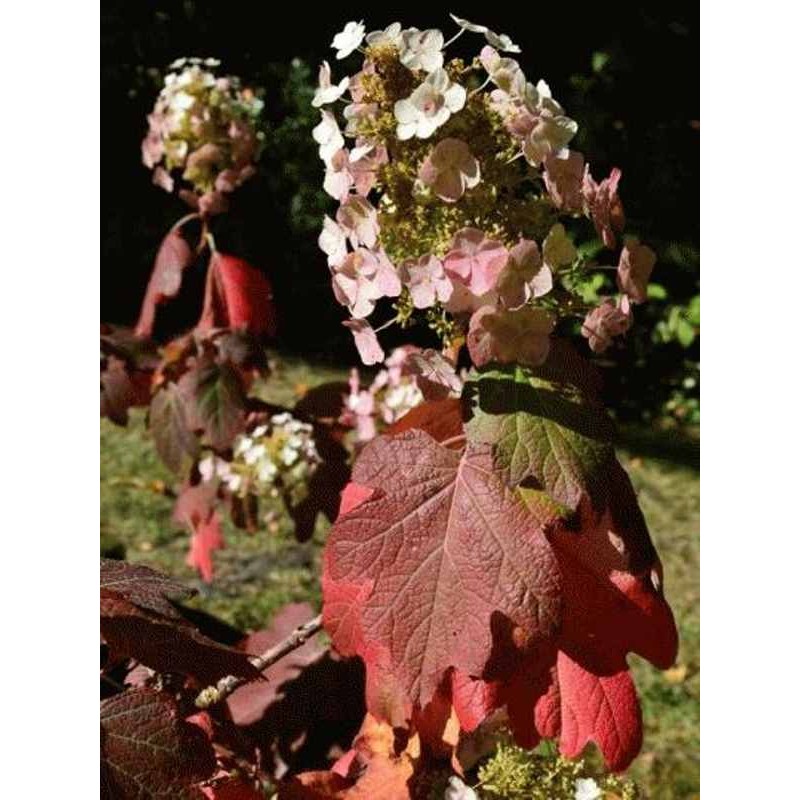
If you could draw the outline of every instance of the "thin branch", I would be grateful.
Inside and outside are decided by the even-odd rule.
[[[322,629],[322,615],[318,616],[298,627],[282,641],[260,655],[249,659],[255,668],[261,672],[307,642],[312,637]],[[196,707],[204,709],[223,701],[235,690],[249,680],[230,675],[219,680],[216,685],[207,687],[200,692],[195,701]]]

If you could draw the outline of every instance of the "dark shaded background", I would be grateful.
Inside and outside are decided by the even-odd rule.
[[[101,13],[102,119],[101,311],[105,321],[131,325],[135,320],[158,243],[170,224],[187,211],[182,202],[151,185],[151,173],[141,165],[139,147],[165,66],[181,55],[215,56],[222,60],[224,70],[266,90],[267,144],[258,175],[235,194],[231,213],[214,222],[218,247],[244,257],[267,272],[274,284],[280,315],[280,350],[349,365],[357,360],[349,333],[340,326],[346,312],[333,301],[325,259],[315,244],[322,214],[335,206],[320,190],[323,169],[309,132],[319,116],[308,104],[319,60],[336,61],[329,42],[346,21],[365,19],[370,31],[396,20],[419,28],[440,27],[448,38],[455,29],[444,8],[436,11],[431,4],[380,5],[375,3],[285,4],[270,16],[270,4],[223,2],[104,2]],[[656,248],[660,258],[652,280],[664,286],[666,297],[638,310],[634,340],[601,363],[607,368],[609,400],[624,417],[660,414],[671,393],[698,394],[693,376],[699,359],[699,338],[687,346],[674,341],[654,341],[653,330],[674,305],[684,304],[699,291],[699,23],[697,5],[659,2],[646,5],[482,4],[460,2],[452,7],[456,13],[510,35],[524,50],[518,60],[531,80],[545,77],[557,98],[581,127],[575,146],[586,154],[594,175],[603,177],[614,164],[623,168],[621,191],[631,231]],[[198,312],[202,270],[193,270],[179,299],[160,314],[158,333],[164,337],[192,324]],[[483,42],[480,36],[466,34],[448,53],[466,44],[464,53],[475,54]]]

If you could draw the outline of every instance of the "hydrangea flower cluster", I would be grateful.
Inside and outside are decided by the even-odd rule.
[[[336,214],[325,218],[318,244],[327,257],[335,298],[351,312],[347,321],[364,364],[377,364],[385,358],[376,334],[390,323],[405,326],[421,316],[440,337],[451,360],[465,342],[476,366],[495,361],[540,365],[548,355],[550,336],[560,318],[583,319],[582,331],[592,349],[600,353],[631,326],[633,305],[644,301],[656,254],[633,238],[624,241],[616,268],[619,297],[602,298],[596,309],[586,304],[582,289],[592,268],[572,241],[580,217],[589,218],[605,248],[616,249],[626,220],[618,193],[620,170],[597,182],[580,152],[568,148],[578,129],[542,79],[533,84],[509,53],[521,52],[508,36],[453,16],[459,30],[447,43],[441,30],[403,29],[399,22],[368,34],[363,22],[351,22],[332,40],[338,61],[358,51],[364,57],[359,70],[336,81],[327,62],[323,63],[314,102],[323,117],[313,132],[325,170],[324,189],[340,204]],[[483,47],[471,62],[446,58],[445,47],[466,32],[483,36]],[[369,320],[383,298],[390,298],[395,314],[375,328]]]
[[[339,422],[355,430],[357,442],[362,443],[372,440],[381,430],[395,422],[424,400],[424,395],[417,382],[417,376],[410,372],[410,357],[422,351],[412,346],[404,346],[395,349],[384,362],[384,368],[379,371],[367,389],[361,388],[361,379],[358,369],[351,370],[349,382],[350,392],[344,399],[344,410]]]
[[[217,59],[180,58],[171,65],[152,112],[148,117],[149,130],[142,143],[142,158],[144,165],[153,170],[153,182],[170,193],[176,188],[176,177],[184,184],[179,190],[181,197],[204,216],[222,212],[227,208],[226,196],[254,174],[262,143],[257,124],[264,103],[252,90],[241,87],[239,79],[233,76],[217,77],[212,70],[221,64]]]
[[[316,470],[321,460],[314,441],[312,426],[298,420],[287,412],[273,415],[266,424],[259,425],[249,433],[238,436],[234,443],[232,460],[228,461],[212,453],[204,457],[199,463],[198,468],[203,481],[219,480],[232,495],[242,498],[252,495],[259,497],[288,497],[293,503],[301,500],[309,480]]]

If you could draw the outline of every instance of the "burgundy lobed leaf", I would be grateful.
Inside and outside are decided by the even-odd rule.
[[[101,415],[106,417],[116,424],[123,426],[127,424],[129,408],[148,404],[150,397],[150,388],[153,373],[158,364],[158,355],[156,345],[151,341],[137,337],[128,329],[101,324],[100,347],[100,395]]]
[[[182,601],[194,595],[195,591],[175,580],[146,566],[110,559],[100,558],[100,588],[116,593],[141,608],[172,619],[181,620],[181,614],[173,603]]]
[[[188,565],[197,569],[204,581],[209,582],[213,579],[213,551],[225,547],[219,515],[215,512],[218,500],[216,482],[202,482],[195,485],[187,484],[181,490],[173,511],[173,519],[188,529],[191,534],[190,549],[186,560]]]
[[[562,754],[575,758],[590,740],[598,745],[610,770],[624,770],[639,751],[642,742],[641,713],[627,663],[627,654],[634,651],[662,669],[672,665],[677,653],[677,634],[672,614],[661,592],[660,566],[627,476],[615,461],[609,467],[607,497],[593,503],[584,497],[575,516],[552,528],[549,538],[557,558],[564,602],[561,628],[551,642],[526,658],[507,681],[487,682],[456,673],[452,678],[453,704],[464,730],[472,730],[494,710],[506,705],[512,732],[520,745],[532,749],[542,737],[558,739]],[[552,502],[542,491],[519,489],[523,502],[538,513]]]
[[[385,431],[385,435],[394,435],[415,429],[424,431],[437,441],[440,442],[462,436],[464,429],[462,415],[462,401],[457,398],[445,398],[447,399],[426,401],[413,408],[394,423]]]
[[[106,562],[101,567],[100,610],[101,635],[117,658],[131,657],[158,672],[174,672],[191,677],[203,684],[210,684],[229,674],[251,679],[260,675],[244,653],[216,642],[204,635],[182,615],[168,599],[174,594],[185,598],[189,593],[184,587],[155,571],[121,562]]]
[[[344,655],[360,655],[367,665],[368,705],[378,713],[385,714],[369,691],[371,676],[390,681],[394,704],[425,708],[451,667],[479,676],[494,662],[501,664],[553,635],[560,624],[561,605],[557,563],[545,536],[546,523],[536,518],[493,470],[489,446],[468,446],[462,453],[447,449],[422,430],[413,431],[374,440],[362,452],[354,468],[353,483],[372,493],[336,521],[326,542],[323,578],[323,620],[336,648]]]
[[[164,384],[154,395],[151,401],[148,416],[148,425],[158,454],[167,467],[179,474],[185,473],[200,453],[200,445],[197,437],[190,427],[189,406],[186,396],[174,382]]]
[[[126,362],[112,355],[108,355],[101,366],[100,381],[100,415],[121,426],[126,425],[128,420],[128,408],[146,405],[150,397],[150,377],[148,373],[130,370]]]
[[[101,797],[105,800],[202,800],[205,796],[197,784],[211,777],[216,766],[213,749],[205,733],[198,727],[180,718],[174,697],[151,689],[139,688],[129,690],[102,701],[100,709],[101,741]]]
[[[246,399],[241,377],[233,365],[227,362],[218,363],[206,356],[201,356],[195,363],[179,380],[177,386],[182,400],[185,405],[186,423],[190,430],[201,435],[212,448],[222,451],[231,448],[236,435],[244,431],[246,419]]]
[[[265,275],[243,259],[216,251],[210,260],[203,309],[196,328],[201,332],[217,328],[243,328],[254,334],[274,336],[277,328],[277,318],[271,283]]]
[[[194,252],[177,228],[169,232],[162,242],[157,253],[152,273],[147,288],[135,331],[138,336],[148,337],[152,334],[157,306],[176,296],[180,290],[183,271],[193,263],[195,257]]]

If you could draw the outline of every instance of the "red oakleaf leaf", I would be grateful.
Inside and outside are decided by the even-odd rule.
[[[204,581],[209,582],[213,579],[213,552],[218,549],[224,549],[225,543],[222,535],[220,517],[214,511],[209,519],[200,522],[195,528],[192,534],[189,551],[186,560],[187,565],[197,569]]]
[[[564,601],[561,630],[550,646],[530,656],[509,680],[493,684],[456,675],[452,678],[453,704],[463,728],[471,730],[495,709],[506,704],[513,736],[521,746],[533,748],[542,737],[559,739],[562,753],[569,757],[577,756],[589,740],[596,742],[611,770],[625,770],[642,745],[641,714],[627,666],[627,654],[634,651],[664,669],[674,662],[677,648],[677,634],[672,614],[660,591],[660,567],[629,480],[615,460],[609,465],[604,497],[581,501],[576,518],[552,527],[549,538],[557,558]],[[550,501],[541,491],[519,489],[523,501],[534,511]]]
[[[203,309],[196,329],[203,331],[218,328],[245,328],[254,334],[264,334],[271,337],[275,336],[277,319],[271,283],[263,273],[244,260],[221,252],[215,252],[210,260]]]
[[[639,751],[642,742],[641,713],[634,684],[626,668],[609,676],[592,674],[563,652],[559,652],[557,664],[559,693],[561,700],[560,716],[561,720],[560,748],[565,757],[577,757],[590,740],[597,743],[610,770],[617,771],[625,769]]]
[[[216,642],[200,633],[166,598],[173,596],[175,586],[186,596],[187,592],[182,586],[148,568],[102,559],[101,564],[100,619],[101,634],[117,658],[131,657],[158,672],[175,672],[195,678],[199,683],[210,684],[229,674],[254,679],[260,675],[244,653]]]
[[[280,800],[409,800],[422,795],[413,791],[412,783],[420,758],[420,743],[418,735],[408,738],[404,747],[389,724],[380,722],[368,714],[350,752],[337,762],[332,770],[301,773],[279,787],[278,796]]]
[[[462,407],[461,400],[457,398],[448,398],[443,400],[427,401],[411,409],[385,431],[385,435],[393,435],[415,429],[425,431],[438,442],[459,436],[463,433]]]
[[[425,707],[452,666],[470,675],[482,675],[491,661],[500,665],[510,656],[528,651],[536,642],[553,635],[560,621],[560,590],[557,565],[541,524],[492,470],[489,446],[469,446],[462,454],[441,446],[427,433],[415,430],[392,437],[380,437],[367,445],[355,465],[353,482],[374,492],[335,522],[326,545],[323,576],[324,622],[336,648],[345,655],[360,655],[366,661],[368,677],[376,669],[393,676],[401,693],[413,706]]]
[[[100,415],[106,417],[116,424],[123,426],[127,424],[129,408],[148,404],[150,396],[150,374],[136,371],[130,371],[125,362],[113,356],[107,356],[100,375]]]
[[[214,482],[202,482],[194,486],[185,484],[178,497],[173,513],[173,519],[187,528],[192,534],[189,551],[186,561],[188,565],[197,569],[204,581],[209,582],[213,579],[213,552],[218,549],[223,549],[225,545],[219,517],[215,510],[217,501],[217,490]]]
[[[130,690],[102,701],[100,709],[101,737],[101,795],[104,800],[156,800],[169,797],[173,800],[201,800],[204,796],[196,783],[210,777],[216,768],[214,754],[209,740],[200,728],[180,719],[175,699],[165,693],[143,688]]]
[[[179,392],[185,403],[186,425],[194,432],[201,433],[212,448],[222,451],[231,448],[236,435],[244,431],[246,419],[246,399],[241,377],[234,366],[228,362],[219,363],[204,355],[197,359],[192,368],[181,377],[177,384]]]
[[[151,401],[148,416],[148,424],[157,452],[166,466],[176,473],[184,472],[200,453],[200,443],[189,424],[189,405],[185,394],[180,391],[177,384],[171,382],[163,385],[154,395]]]
[[[193,263],[195,256],[193,251],[178,229],[170,231],[163,240],[158,250],[135,331],[137,336],[149,337],[152,333],[157,305],[175,297],[180,289],[183,271]]]
[[[133,564],[123,561],[100,558],[100,588],[117,594],[144,610],[151,611],[168,618],[179,620],[183,619],[173,602],[179,602],[193,595],[195,591],[175,580],[146,566]]]

